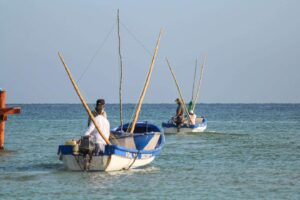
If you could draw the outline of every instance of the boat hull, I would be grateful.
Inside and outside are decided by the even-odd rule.
[[[72,143],[71,144],[59,145],[58,154],[63,162],[66,169],[73,171],[113,171],[126,170],[128,169],[142,167],[151,163],[163,148],[165,141],[164,135],[157,126],[154,125],[147,122],[137,122],[136,127],[136,132],[133,134],[125,132],[128,128],[129,124],[126,124],[121,127],[125,130],[120,130],[120,126],[110,131],[113,136],[110,140],[111,144],[105,146],[105,151],[98,155],[93,155],[91,160],[88,155],[84,155],[84,151],[78,151],[77,145]]]
[[[178,131],[177,127],[173,127],[163,128],[165,134],[169,134],[184,133],[199,133],[204,132],[207,127],[208,126],[202,126],[204,127],[194,128],[180,128]]]
[[[150,156],[152,157],[138,159],[125,157],[116,155],[105,155],[101,156],[93,156],[92,160],[89,165],[88,167],[88,171],[108,171],[106,172],[115,171],[125,170],[142,167],[149,164],[154,160],[155,156]],[[77,156],[75,155],[62,155],[62,160],[66,169],[72,171],[83,171],[85,167],[84,165],[85,165],[84,159],[82,155]]]
[[[162,126],[165,134],[169,134],[186,133],[200,133],[205,131],[207,127],[207,122],[205,118],[203,118],[201,123],[198,123],[194,125],[183,124],[180,128],[176,128],[178,127],[173,123],[172,122],[162,123]]]

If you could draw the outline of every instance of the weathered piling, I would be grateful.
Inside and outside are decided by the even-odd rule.
[[[5,130],[5,121],[7,121],[7,116],[10,115],[14,114],[18,114],[21,112],[21,108],[19,107],[6,107],[6,91],[1,89],[0,90],[0,150],[3,150],[4,148]]]

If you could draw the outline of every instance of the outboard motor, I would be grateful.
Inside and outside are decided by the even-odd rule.
[[[92,156],[95,148],[95,145],[91,140],[90,136],[83,136],[82,135],[81,140],[79,147],[79,151],[81,155],[82,153],[84,160],[84,170],[88,170],[89,168],[89,166],[92,160]]]

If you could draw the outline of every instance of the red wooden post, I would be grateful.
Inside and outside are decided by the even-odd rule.
[[[7,115],[12,114],[16,114],[20,113],[21,109],[20,107],[6,108],[6,91],[0,89],[0,150],[4,149],[4,142],[5,136],[4,132],[5,126],[5,122],[7,119]]]
[[[0,115],[0,150],[4,148],[4,136],[5,122],[4,115]],[[4,91],[0,91],[0,111],[3,108],[5,108],[6,100],[6,92]]]

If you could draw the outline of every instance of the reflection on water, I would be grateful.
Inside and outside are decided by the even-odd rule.
[[[17,152],[18,151],[14,151],[5,149],[4,150],[0,150],[0,156],[12,156],[16,154]]]

